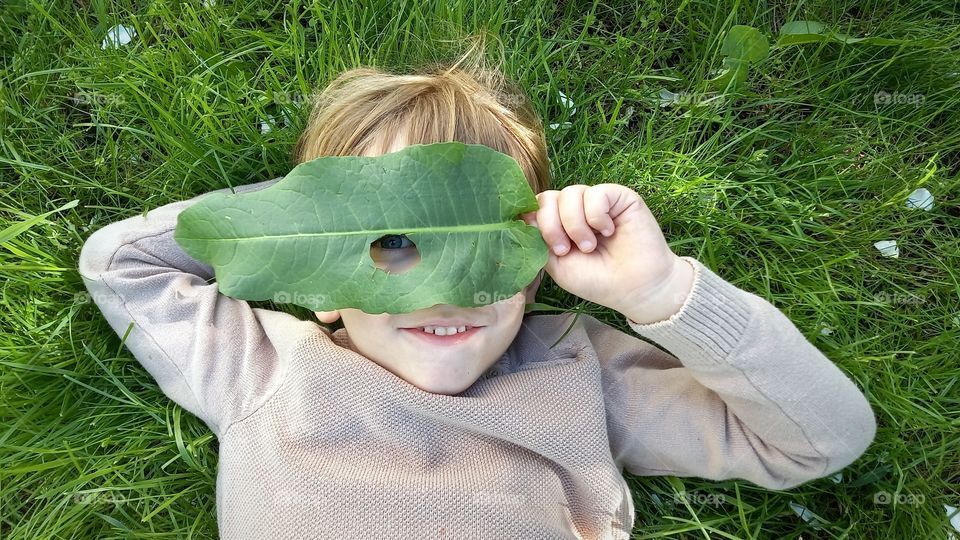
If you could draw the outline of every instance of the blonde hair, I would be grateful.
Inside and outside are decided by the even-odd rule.
[[[527,97],[516,84],[502,74],[499,65],[491,67],[484,56],[484,39],[482,35],[469,37],[473,44],[456,62],[431,64],[408,74],[396,74],[372,67],[359,67],[343,71],[320,92],[314,92],[309,119],[293,150],[293,160],[297,164],[323,156],[380,155],[387,152],[396,137],[408,145],[455,141],[467,144],[482,144],[512,157],[517,161],[535,194],[550,189],[550,170],[542,121]]]

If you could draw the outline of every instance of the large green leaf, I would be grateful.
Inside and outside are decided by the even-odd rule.
[[[473,308],[510,297],[531,283],[548,259],[547,247],[538,229],[525,223],[518,216],[538,209],[536,198],[516,160],[483,145],[450,142],[412,146],[376,157],[347,156],[318,158],[298,165],[288,175],[267,188],[240,194],[213,193],[180,213],[174,239],[190,255],[214,268],[221,293],[239,299],[294,303],[316,312],[351,307],[370,313],[403,313],[444,303]],[[405,235],[419,250],[420,263],[400,274],[378,268],[370,255],[371,243],[386,235]]]

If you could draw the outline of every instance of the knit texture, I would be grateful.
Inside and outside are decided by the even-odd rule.
[[[82,247],[78,269],[91,296],[118,337],[130,330],[125,345],[171,399],[201,419],[219,439],[216,505],[220,538],[628,539],[634,523],[634,502],[622,474],[693,476],[717,480],[737,477],[771,489],[786,489],[839,470],[863,454],[877,429],[872,409],[859,389],[772,304],[729,283],[692,257],[682,257],[695,268],[693,289],[678,313],[666,321],[642,325],[623,319],[638,335],[624,333],[588,315],[526,315],[518,335],[496,365],[459,395],[425,393],[358,353],[345,329],[334,331],[285,313],[257,308],[219,293],[212,268],[188,256],[172,238],[178,214],[206,194],[104,226],[92,234]],[[236,192],[256,191],[277,182],[279,178],[235,188]]]

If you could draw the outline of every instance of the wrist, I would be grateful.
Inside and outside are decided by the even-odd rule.
[[[695,270],[692,264],[678,256],[674,260],[673,269],[667,278],[663,280],[662,286],[657,287],[655,291],[638,298],[635,294],[628,296],[634,300],[620,312],[635,324],[650,324],[666,320],[678,313],[691,294],[695,275]]]

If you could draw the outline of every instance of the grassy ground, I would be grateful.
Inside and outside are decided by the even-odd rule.
[[[454,53],[458,33],[484,28],[505,38],[507,71],[527,89],[547,123],[571,122],[547,132],[558,184],[620,182],[637,189],[654,210],[676,254],[695,256],[733,283],[769,299],[866,391],[881,424],[875,442],[836,482],[828,478],[778,493],[743,482],[629,477],[637,504],[636,538],[944,538],[949,530],[944,504],[960,506],[960,366],[955,348],[960,334],[960,202],[960,17],[957,3],[938,2],[771,2],[580,3],[523,1],[511,6],[448,1],[382,2],[362,11],[351,2],[325,2],[323,7],[255,1],[206,7],[199,1],[122,3],[21,0],[0,7],[0,288],[0,444],[0,538],[215,537],[216,440],[201,422],[166,399],[85,297],[75,261],[84,238],[104,224],[213,189],[281,176],[290,169],[289,151],[305,120],[304,95],[342,69],[365,63],[398,68]],[[896,45],[829,41],[779,47],[751,68],[744,89],[710,100],[706,80],[721,66],[720,43],[733,24],[752,25],[774,41],[785,21],[817,20],[845,34],[904,40]],[[128,44],[104,50],[100,46],[110,27],[123,23],[137,32]],[[906,208],[905,199],[920,186],[936,197],[931,211]],[[547,281],[539,301],[573,307],[577,300]],[[896,239],[900,258],[884,257],[872,244]],[[17,225],[76,200],[80,202],[24,228]],[[593,314],[629,332],[614,314],[592,305]],[[273,115],[279,123],[262,131],[261,120]],[[574,101],[575,113],[564,107],[559,91]],[[796,504],[819,517],[808,524]],[[661,89],[677,95],[662,104]]]

